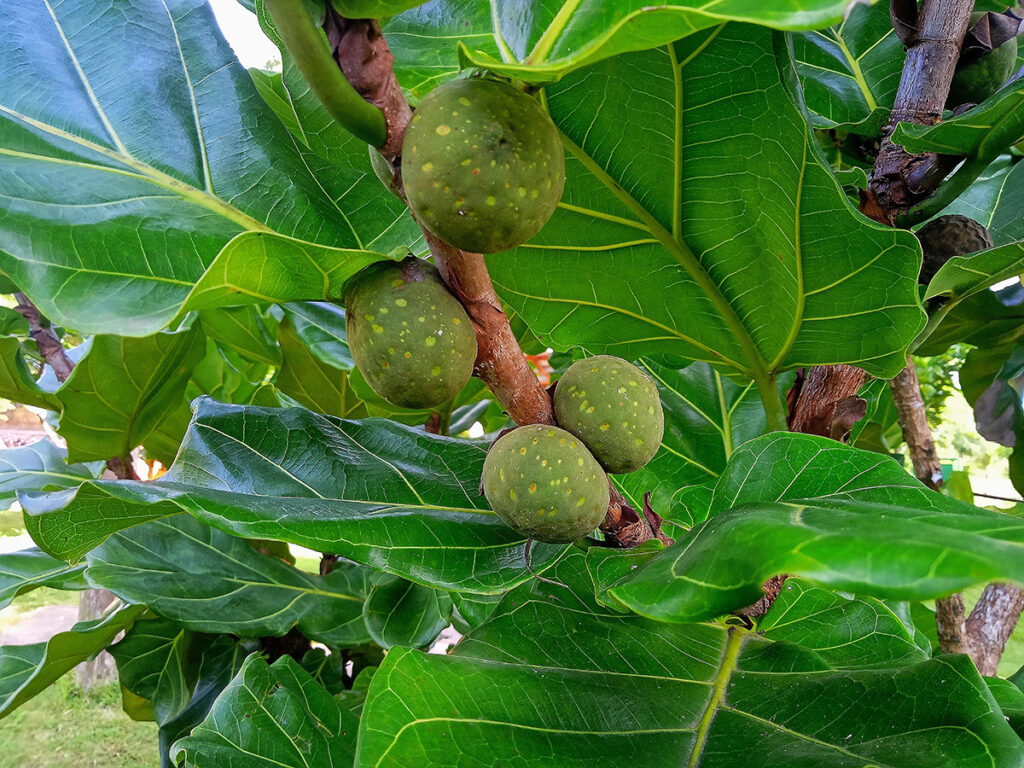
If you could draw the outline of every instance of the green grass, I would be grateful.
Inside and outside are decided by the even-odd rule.
[[[82,694],[74,684],[73,674],[68,674],[37,696],[0,721],[0,768],[153,768],[159,765],[157,729],[155,723],[131,721],[122,711],[119,686],[115,683],[106,684],[87,694]]]

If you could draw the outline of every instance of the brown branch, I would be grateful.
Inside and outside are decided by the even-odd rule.
[[[1024,592],[1014,585],[1002,583],[993,583],[988,585],[972,610],[966,622],[966,630],[971,643],[970,653],[980,673],[987,676],[996,676],[998,665],[1008,639],[1012,633],[1024,609]]]
[[[958,593],[949,597],[936,600],[936,625],[940,648],[943,653],[970,653],[970,639],[966,632],[965,619],[966,612],[962,594]]]
[[[883,133],[882,143],[861,208],[867,215],[890,226],[895,225],[898,216],[926,197],[942,179],[935,173],[922,173],[916,166],[935,162],[933,153],[915,156],[891,142],[891,135],[899,121],[932,126],[940,121],[964,37],[968,27],[974,0],[924,0],[915,21],[915,30],[907,54],[894,105]]]
[[[29,324],[29,332],[45,362],[52,367],[57,379],[61,384],[69,377],[74,367],[74,363],[68,356],[61,342],[49,323],[44,319],[36,306],[24,293],[19,292],[14,294],[18,302],[16,310],[25,317]]]
[[[856,421],[865,414],[866,402],[856,394],[866,381],[867,375],[862,369],[849,365],[816,366],[808,370],[803,379],[790,419],[790,431],[824,436],[842,440]]]
[[[890,383],[898,414],[899,421],[917,479],[930,488],[937,490],[942,486],[942,473],[930,427],[927,422],[926,412],[915,367],[912,361],[908,357],[908,365]]]

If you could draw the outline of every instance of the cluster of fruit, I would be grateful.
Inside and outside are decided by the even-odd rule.
[[[566,179],[563,152],[556,128],[536,100],[502,82],[469,78],[442,85],[423,99],[410,123],[403,142],[402,177],[410,207],[422,225],[441,240],[462,250],[489,253],[518,246],[537,233],[555,211]],[[569,543],[594,530],[604,518],[610,498],[606,472],[625,473],[641,468],[656,454],[665,423],[657,387],[641,370],[619,358],[599,355],[573,364],[557,384],[554,396],[555,417],[561,426],[531,425],[512,430],[493,445],[484,464],[483,487],[492,509],[513,529],[540,541]],[[476,336],[470,318],[430,263],[411,257],[400,263],[382,262],[369,267],[351,280],[345,299],[349,346],[356,364],[373,390],[391,403],[408,408],[434,407],[454,397],[469,380],[477,354]]]

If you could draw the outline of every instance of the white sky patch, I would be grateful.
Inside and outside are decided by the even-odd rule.
[[[256,16],[235,0],[207,0],[213,10],[223,34],[235,52],[243,66],[248,67],[266,68],[269,62],[280,58],[277,48],[266,36],[260,27]]]
[[[1020,277],[1015,276],[999,282],[991,286],[990,290],[994,291],[998,291],[1015,284],[1019,281]]]

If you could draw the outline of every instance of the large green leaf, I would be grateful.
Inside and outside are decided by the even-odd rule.
[[[278,389],[304,406],[316,412],[348,418],[359,418],[367,415],[366,406],[354,391],[349,380],[349,371],[339,369],[324,362],[313,353],[300,337],[290,319],[286,318],[280,324],[278,338],[283,358],[275,383]]]
[[[701,33],[666,48],[626,55],[596,65],[547,89],[547,102],[569,150],[567,186],[559,209],[538,236],[518,250],[488,257],[489,268],[503,298],[517,310],[541,340],[558,350],[574,346],[631,358],[666,356],[706,361],[722,372],[755,378],[763,395],[772,390],[771,373],[811,364],[851,362],[879,376],[892,376],[905,364],[904,351],[924,319],[915,291],[920,247],[909,233],[879,226],[857,213],[821,159],[800,102],[790,52],[783,36],[758,27],[729,24],[715,34]],[[545,269],[523,269],[524,263],[542,260]],[[633,119],[638,104],[643,104],[643,122]]]
[[[657,383],[665,413],[665,432],[660,450],[651,462],[642,469],[613,479],[637,509],[641,508],[645,491],[652,491],[652,506],[662,517],[689,527],[695,522],[680,498],[679,490],[685,487],[714,481],[724,469],[729,457],[737,446],[766,432],[765,413],[753,383],[738,385],[704,363],[695,363],[684,369],[675,369],[644,359],[641,364]],[[790,377],[784,377],[788,387]]]
[[[281,353],[270,334],[258,309],[253,306],[244,306],[207,310],[200,313],[202,327],[207,336],[222,345],[232,349],[250,360],[273,366],[280,365]]]
[[[957,256],[950,259],[940,268],[928,286],[926,298],[933,298],[937,296],[949,296],[954,303],[978,293],[1001,281],[1018,276],[1024,269],[1024,241],[1020,241],[963,256]]]
[[[792,34],[794,53],[807,104],[818,127],[854,128],[872,133],[880,127],[893,102],[900,79],[904,58],[903,45],[894,32],[887,5],[883,2],[854,4],[840,23],[821,30]]]
[[[55,411],[60,409],[60,403],[53,394],[41,388],[26,362],[21,339],[13,336],[2,336],[0,340],[0,396],[15,402]]]
[[[285,314],[291,321],[298,336],[320,362],[332,367],[343,370],[352,370],[354,364],[347,340],[344,311],[339,304],[327,302],[297,302],[282,306]]]
[[[122,607],[107,617],[75,624],[70,630],[53,635],[48,641],[29,645],[10,645],[0,647],[0,719],[36,695],[68,671],[106,647],[118,633],[127,629],[147,609],[142,605]]]
[[[962,195],[944,209],[942,213],[958,213],[974,219],[988,228],[995,245],[999,246],[1024,239],[1024,217],[1018,215],[1024,203],[1024,165],[1007,156],[1001,156],[994,161]]]
[[[964,155],[994,159],[1007,148],[1024,137],[1024,80],[1017,80],[1000,90],[980,105],[961,115],[931,126],[901,123],[895,129],[892,139],[914,155],[930,151],[952,155]]]
[[[59,431],[68,443],[68,456],[71,461],[95,460],[125,456],[138,445],[148,443],[157,431],[157,454],[166,461],[173,457],[177,444],[187,425],[184,390],[193,367],[204,355],[204,338],[197,326],[177,333],[162,332],[149,337],[99,336],[93,338],[88,354],[78,363],[58,394],[63,407]],[[178,415],[177,423],[168,422],[168,416]]]
[[[1024,520],[980,509],[926,489],[892,459],[815,436],[783,433],[766,436],[740,446],[715,486],[707,521],[610,588],[611,596],[641,614],[669,621],[703,620],[752,604],[761,596],[760,585],[771,576],[786,573],[859,594],[901,600],[919,600],[939,597],[983,581],[1006,580],[1024,583]]]
[[[210,8],[200,0],[92,0],[58,5],[32,0],[10,7],[0,35],[0,183],[4,215],[0,233],[0,266],[53,321],[84,331],[146,336],[162,328],[187,304],[194,309],[240,302],[230,285],[283,289],[287,300],[322,297],[322,284],[314,295],[295,295],[287,282],[269,285],[262,273],[297,275],[308,270],[308,253],[320,246],[354,250],[336,253],[335,262],[376,260],[363,249],[391,250],[405,237],[378,236],[392,229],[398,217],[386,207],[361,217],[358,232],[346,215],[348,180],[331,175],[325,162],[298,146],[263,100],[221,36]],[[216,257],[229,240],[249,230],[264,238],[235,240],[228,265]],[[189,297],[194,284],[202,279],[205,295]]]
[[[307,637],[330,644],[355,644],[369,640],[362,618],[363,593],[361,569],[356,566],[340,567],[324,578],[310,575],[276,558],[258,553],[243,540],[218,531],[187,515],[181,514],[113,535],[88,555],[87,580],[131,602],[144,602],[156,613],[196,631],[251,636],[281,636],[295,626]]]
[[[844,596],[799,578],[789,578],[767,614],[758,624],[758,631],[771,640],[792,643],[813,651],[833,669],[887,668],[930,659],[930,647],[916,632],[906,604],[888,604],[872,598],[861,599]]]
[[[954,656],[874,670],[834,667],[812,650],[770,640],[741,628],[699,624],[669,625],[601,610],[586,597],[587,585],[578,578],[577,554],[559,564],[557,578],[574,589],[535,583],[509,594],[488,621],[470,634],[446,657],[402,649],[391,650],[373,679],[360,724],[357,765],[428,768],[458,764],[616,768],[633,763],[656,768],[734,768],[738,766],[926,768],[1017,768],[1024,750],[967,656]],[[860,626],[871,634],[885,632]]]
[[[723,0],[710,4],[696,0],[680,0],[666,5],[648,5],[640,0],[592,0],[567,4],[535,4],[527,14],[516,4],[493,4],[495,32],[504,62],[484,53],[463,49],[462,54],[470,63],[532,83],[553,82],[580,68],[624,52],[654,48],[680,39],[695,32],[731,21],[753,22],[781,29],[808,29],[839,22],[846,4],[845,0],[808,0],[798,3],[787,0],[763,0],[755,4],[741,0]]]
[[[291,657],[283,656],[270,666],[259,654],[252,654],[245,662],[233,680],[217,699],[206,719],[187,736],[173,744],[171,758],[177,761],[184,757],[188,765],[198,768],[253,768],[290,766],[296,768],[319,766],[326,768],[342,768],[352,765],[358,719],[342,706]]]
[[[0,506],[9,505],[21,490],[46,490],[75,487],[85,480],[99,478],[106,465],[100,461],[77,464],[68,464],[67,451],[45,437],[35,442],[21,447],[0,449]]]
[[[918,355],[928,356],[942,354],[951,344],[962,342],[987,349],[999,347],[1011,348],[1024,333],[1024,287],[1018,282],[997,291],[988,290],[979,292],[960,302],[944,317],[939,325],[916,351]]]
[[[134,694],[150,701],[154,720],[161,726],[179,716],[191,700],[197,669],[190,669],[190,654],[196,635],[175,622],[159,618],[137,621],[121,640],[108,649],[116,661],[120,684]]]
[[[432,435],[382,420],[344,421],[298,409],[274,409],[222,405],[206,399],[198,401],[196,415],[174,465],[161,481],[145,483],[91,481],[75,491],[20,495],[31,535],[44,550],[77,559],[117,530],[185,510],[238,536],[283,540],[330,552],[421,583],[447,589],[495,593],[528,579],[524,537],[508,528],[489,511],[478,489],[486,445]],[[537,544],[530,553],[533,570],[540,572],[564,552],[565,546]]]
[[[63,589],[76,590],[86,589],[87,585],[83,577],[84,565],[71,565],[64,561],[51,557],[35,547],[23,550],[0,554],[0,609],[6,608],[16,596],[41,586]]]

